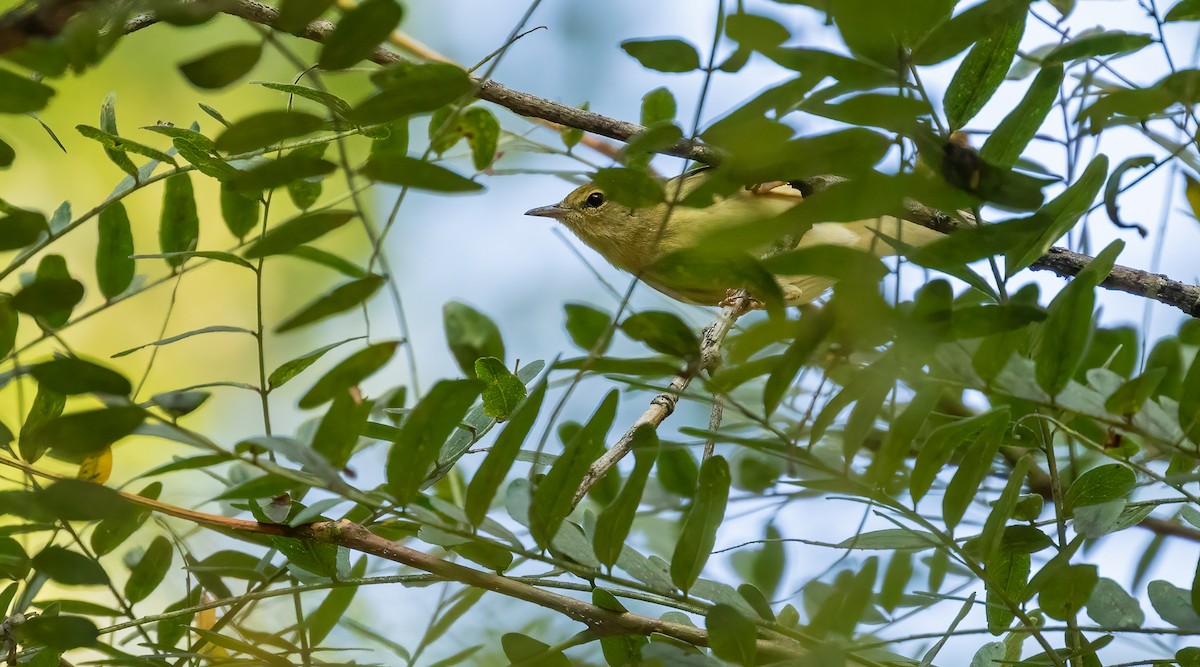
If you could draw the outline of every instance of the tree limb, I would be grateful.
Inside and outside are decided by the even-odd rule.
[[[453,581],[528,602],[562,614],[585,625],[603,636],[662,634],[697,646],[708,646],[708,631],[693,626],[665,621],[627,612],[618,612],[498,574],[478,570],[445,560],[376,535],[363,525],[346,520],[322,521],[296,526],[264,523],[204,513],[122,491],[114,491],[130,502],[142,507],[207,528],[230,532],[283,537],[338,545],[414,568],[448,581]],[[757,638],[758,652],[761,657],[779,660],[796,657],[804,653],[803,647],[792,639],[777,635],[772,638]],[[46,479],[59,480],[62,476],[44,471],[8,457],[0,457],[0,463]]]

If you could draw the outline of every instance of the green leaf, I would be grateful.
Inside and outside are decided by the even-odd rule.
[[[988,31],[999,25],[1016,22],[1027,11],[1030,4],[1028,0],[989,0],[973,6],[935,28],[912,54],[914,64],[925,66],[941,63],[960,53],[969,46],[987,35]]]
[[[1043,256],[1053,243],[1069,231],[1090,208],[1106,179],[1108,163],[1107,157],[1102,154],[1094,158],[1080,178],[1053,200],[1047,203],[1026,221],[1035,221],[1043,230],[1037,237],[1017,246],[1006,256],[1006,274],[1011,276]]]
[[[851,51],[893,68],[900,67],[899,54],[918,44],[933,28],[947,19],[955,3],[947,0],[920,0],[892,5],[871,0],[844,0],[829,3],[819,8],[828,12],[837,26],[843,39]]]
[[[299,111],[273,110],[258,113],[241,119],[226,129],[214,140],[217,149],[226,153],[239,154],[275,145],[286,139],[306,135],[319,129],[324,123],[324,119],[315,115]]]
[[[31,566],[31,561],[21,544],[11,537],[0,537],[0,576],[15,580],[23,579],[28,576]],[[8,603],[12,600],[5,600],[0,612],[7,613]]]
[[[505,655],[512,664],[518,664],[530,667],[571,667],[572,663],[561,651],[528,636],[517,633],[508,633],[501,636],[501,644]]]
[[[245,257],[255,259],[287,252],[300,245],[315,240],[340,227],[356,216],[355,212],[347,210],[321,210],[300,215],[285,222],[270,230],[244,252]]]
[[[59,358],[33,366],[30,370],[32,376],[42,385],[64,395],[72,395],[86,393],[99,393],[120,396],[128,396],[132,391],[132,385],[124,376],[113,370],[90,361],[71,356]]]
[[[1041,341],[1036,353],[1036,378],[1039,386],[1052,396],[1057,396],[1074,376],[1084,356],[1090,335],[1095,299],[1094,289],[1111,271],[1117,256],[1123,247],[1123,243],[1118,240],[1108,246],[1057,295],[1048,308],[1047,319],[1042,328]]]
[[[284,333],[349,310],[363,303],[368,299],[386,283],[386,277],[375,275],[342,283],[326,294],[314,300],[287,318],[276,327],[276,333]]]
[[[1002,550],[986,563],[985,570],[987,592],[986,601],[986,615],[988,628],[995,636],[1003,633],[1013,621],[1014,613],[1008,604],[1023,600],[1031,568],[1031,556],[1026,553],[1013,553]]]
[[[0,113],[27,113],[37,111],[45,107],[51,97],[55,92],[52,88],[42,83],[4,69],[0,69]]]
[[[665,193],[662,183],[643,170],[620,167],[600,168],[593,177],[593,183],[604,192],[607,197],[613,201],[632,208],[650,207],[665,200]]]
[[[1032,306],[1011,303],[1000,305],[987,305],[955,309],[951,314],[951,339],[971,339],[1021,329],[1033,322],[1043,321],[1046,317],[1046,313],[1043,309]]]
[[[351,119],[360,124],[375,124],[393,121],[412,114],[431,112],[472,92],[476,85],[462,68],[448,63],[415,63],[406,61],[389,66],[372,74],[371,78],[382,90],[357,105]]]
[[[988,441],[996,439],[1007,429],[1009,418],[1008,409],[1000,409],[947,424],[931,432],[918,451],[909,480],[909,490],[914,499],[918,501],[929,491],[935,478],[948,463],[955,450],[982,432],[986,432]]]
[[[173,556],[173,549],[170,541],[162,536],[157,536],[146,550],[141,558],[131,569],[130,575],[125,584],[124,591],[126,599],[131,603],[136,603],[148,597],[163,581],[171,565]]]
[[[111,358],[119,358],[148,347],[156,347],[166,345],[198,335],[213,333],[241,333],[255,336],[256,332],[240,327],[222,325],[214,325],[185,332],[180,334],[130,348],[113,354]]]
[[[51,545],[46,547],[32,559],[33,568],[44,574],[57,583],[68,585],[92,585],[105,584],[110,580],[98,562],[83,555],[58,546]]]
[[[7,168],[12,164],[15,159],[15,151],[10,144],[0,139],[0,169]]]
[[[203,391],[171,391],[152,395],[151,402],[162,409],[173,417],[178,418],[191,413],[198,409],[211,397],[211,393]]]
[[[645,94],[642,99],[640,120],[642,125],[648,127],[661,123],[671,122],[676,118],[677,108],[675,99],[671,92],[665,87],[659,87]]]
[[[982,561],[989,562],[1001,546],[1006,524],[1013,515],[1020,497],[1020,493],[1026,476],[1032,464],[1030,456],[1022,456],[1014,466],[1007,485],[995,502],[985,522],[980,538],[979,554]]]
[[[331,269],[351,278],[362,278],[369,275],[365,269],[350,261],[338,255],[311,246],[301,245],[282,254],[305,260]]]
[[[116,92],[109,92],[100,108],[100,130],[114,138],[119,137],[120,133],[116,128]],[[122,171],[138,180],[138,168],[133,166],[133,162],[123,151],[106,148],[104,152]],[[174,163],[173,158],[159,151],[154,151],[165,158],[162,162]],[[151,160],[161,160],[156,157],[151,157]]]
[[[349,460],[366,426],[367,420],[374,405],[374,401],[357,401],[350,392],[344,392],[334,396],[332,403],[320,421],[312,440],[312,449],[323,456],[334,468],[343,468]]]
[[[957,470],[947,485],[943,499],[943,521],[951,530],[958,525],[970,504],[975,501],[980,490],[980,486],[987,475],[1002,443],[1007,424],[995,421],[982,431],[977,439],[964,451]]]
[[[700,341],[691,328],[675,315],[665,311],[643,311],[632,315],[622,322],[619,328],[632,339],[644,343],[654,351],[683,359],[690,362],[698,359],[700,352]]]
[[[670,566],[671,581],[686,593],[697,581],[713,549],[717,531],[724,518],[731,480],[728,464],[722,456],[712,456],[701,466],[695,499],[685,516],[679,539],[672,554]]]
[[[390,341],[370,345],[346,358],[320,378],[299,401],[299,408],[310,409],[318,406],[345,392],[350,388],[356,386],[388,363],[399,345],[399,341]]]
[[[12,307],[20,312],[41,318],[40,324],[53,328],[62,327],[69,319],[74,306],[82,300],[84,292],[84,285],[68,276],[65,259],[59,255],[45,255],[39,264],[35,281],[24,286],[12,299]]]
[[[230,85],[247,74],[257,64],[262,52],[262,44],[255,42],[229,45],[208,53],[199,58],[178,65],[181,72],[195,87],[205,89],[218,89]]]
[[[497,148],[500,136],[500,126],[492,112],[481,106],[470,106],[462,113],[460,119],[460,125],[471,149],[473,165],[477,171],[482,171],[488,168],[496,158]]]
[[[693,71],[700,68],[699,54],[693,44],[680,39],[638,39],[621,42],[621,48],[646,68],[666,73],[681,73]]]
[[[268,386],[272,389],[281,386],[309,367],[329,351],[347,342],[361,339],[361,337],[350,338],[327,345],[288,361],[282,364],[270,373],[268,380]]]
[[[1124,465],[1115,463],[1096,467],[1080,475],[1069,487],[1063,499],[1064,510],[1069,514],[1074,508],[1105,503],[1115,500],[1126,498],[1136,486],[1136,477],[1134,472]]]
[[[1179,392],[1179,403],[1177,413],[1179,425],[1193,441],[1200,442],[1200,362],[1194,359],[1183,380],[1182,386]]]
[[[320,646],[330,632],[335,628],[347,611],[359,587],[355,586],[346,586],[331,589],[316,610],[306,616],[305,621],[311,645]],[[367,568],[367,559],[365,555],[354,564],[349,576],[351,580],[364,578]]]
[[[326,70],[346,69],[368,58],[381,42],[385,41],[403,18],[403,8],[393,0],[366,0],[347,12],[336,24],[335,29],[324,41],[318,61],[319,67]]]
[[[134,246],[130,222],[124,207],[120,202],[115,202],[103,208],[99,215],[98,226],[99,237],[96,252],[96,267],[97,281],[100,291],[106,298],[110,299],[123,293],[132,282],[135,273]]]
[[[46,218],[41,213],[9,207],[0,219],[0,251],[11,250],[23,248],[35,242],[48,231]]]
[[[455,301],[449,301],[443,307],[443,322],[449,348],[460,368],[467,377],[475,377],[475,360],[485,357],[492,357],[503,361],[505,354],[505,348],[499,329],[488,316],[466,304]]]
[[[726,17],[726,33],[729,38],[739,43],[742,47],[759,50],[778,46],[792,37],[788,29],[774,20],[767,17],[739,12]]]
[[[562,524],[574,507],[574,496],[590,466],[604,450],[605,439],[615,417],[617,405],[617,393],[614,389],[608,393],[586,424],[577,431],[564,445],[563,453],[534,489],[529,514],[530,532],[539,545],[545,547],[552,543]]]
[[[635,465],[616,498],[599,513],[594,530],[593,546],[596,557],[605,566],[611,568],[617,561],[629,535],[640,503],[646,482],[658,456],[659,444],[656,430],[651,425],[643,424],[633,434],[630,445],[635,458]]]
[[[0,293],[0,356],[6,357],[14,349],[19,323],[19,316],[12,304],[13,298],[10,294]]]
[[[998,24],[993,33],[979,42],[973,47],[955,73],[947,89],[943,102],[944,111],[951,129],[961,129],[982,109],[1003,82],[1024,32],[1026,15],[1022,13],[1015,21]]]
[[[920,551],[941,546],[934,534],[922,531],[903,529],[884,529],[864,533],[850,537],[840,543],[837,548],[844,549],[869,550],[907,551]]]
[[[37,503],[63,520],[73,520],[90,521],[110,519],[127,519],[133,509],[130,502],[111,489],[87,481],[72,479],[62,479],[55,482],[37,494]],[[146,490],[141,494],[150,497]],[[152,497],[157,497],[157,490]]]
[[[505,421],[526,397],[525,386],[515,374],[508,370],[500,360],[493,357],[483,357],[476,360],[474,364],[475,375],[484,385],[482,392],[482,400],[485,414],[499,421]]]
[[[102,408],[68,414],[50,420],[26,436],[36,446],[48,449],[58,457],[77,461],[89,455],[97,453],[133,432],[146,419],[146,412],[138,406],[122,406],[120,407]]]
[[[194,249],[198,241],[199,231],[199,219],[190,174],[185,172],[173,175],[165,179],[162,211],[159,230],[160,249],[165,253],[189,251]],[[185,260],[178,257],[167,258],[167,263],[172,267],[180,267]]]
[[[764,259],[762,264],[765,269],[778,275],[811,275],[826,276],[842,280],[850,279],[877,282],[888,274],[888,269],[876,256],[856,248],[833,245],[819,245],[772,255]]]
[[[66,400],[65,396],[39,384],[37,393],[22,425],[20,430],[19,453],[24,460],[31,462],[35,461],[45,453],[45,449],[29,436],[46,423],[62,414]]]
[[[1048,616],[1060,620],[1071,618],[1085,606],[1098,580],[1097,567],[1093,565],[1073,564],[1064,568],[1042,585],[1039,596],[1039,606]]]
[[[882,586],[879,596],[880,605],[888,612],[894,611],[903,600],[905,591],[912,577],[913,572],[912,557],[911,552],[898,552],[893,554],[886,569]]]
[[[723,604],[718,604],[708,611],[705,619],[708,632],[709,645],[715,656],[739,665],[751,666],[757,664],[757,630],[755,624],[738,612],[736,608]]]
[[[455,429],[480,393],[482,388],[479,382],[472,380],[457,380],[438,382],[417,405],[402,426],[395,442],[389,450],[386,467],[387,489],[399,505],[409,505],[417,496],[421,486],[435,461],[442,445]]]
[[[1114,630],[1139,628],[1144,624],[1145,616],[1137,599],[1124,591],[1116,581],[1106,578],[1099,578],[1090,595],[1086,604],[1088,616],[1101,626]]]
[[[298,96],[315,102],[324,106],[343,117],[348,117],[352,111],[349,104],[339,97],[329,92],[295,84],[287,84],[265,81],[257,81],[252,83],[293,96]]]
[[[298,180],[326,175],[336,170],[336,165],[330,161],[310,155],[300,150],[295,150],[278,159],[256,161],[250,168],[228,177],[225,182],[231,189],[245,191],[258,191],[281,187]]]
[[[467,490],[464,512],[472,525],[477,526],[483,523],[497,491],[510,471],[522,444],[533,426],[545,397],[546,387],[544,382],[540,382],[533,391],[512,414],[508,423],[496,439],[487,455],[472,477]]]
[[[772,414],[778,406],[802,367],[808,363],[809,359],[831,329],[833,324],[831,317],[820,315],[802,318],[797,325],[798,331],[786,350],[780,362],[771,373],[765,384],[763,401],[766,415]]]
[[[1146,235],[1146,229],[1134,223],[1122,222],[1119,215],[1118,200],[1122,188],[1121,179],[1127,170],[1146,167],[1155,164],[1155,158],[1150,155],[1142,155],[1128,158],[1122,161],[1111,174],[1105,187],[1104,196],[1105,207],[1110,220],[1117,226],[1123,228],[1136,228],[1144,239]]]
[[[1190,592],[1165,581],[1156,580],[1150,582],[1147,588],[1147,594],[1154,609],[1163,620],[1178,628],[1192,632],[1200,632],[1200,615],[1193,609]]]
[[[76,126],[76,130],[85,137],[96,141],[103,146],[110,157],[114,154],[132,153],[144,156],[157,161],[175,164],[175,159],[166,153],[145,145],[87,125],[80,124]],[[131,162],[124,166],[128,159],[126,158],[117,162],[131,176],[137,177],[138,171]]]
[[[360,170],[362,174],[370,179],[418,189],[449,193],[468,192],[483,190],[482,185],[450,170],[427,161],[400,155],[386,154],[374,154]]]
[[[1078,37],[1057,47],[1044,57],[1044,62],[1048,64],[1058,64],[1080,59],[1086,59],[1102,56],[1124,55],[1137,51],[1154,42],[1153,38],[1147,34],[1131,33],[1116,30],[1097,32]]]
[[[1043,123],[1057,100],[1065,71],[1060,64],[1042,67],[1022,99],[987,138],[978,155],[988,162],[1001,167],[1012,167]]]
[[[17,640],[26,645],[37,645],[46,646],[48,651],[58,651],[91,646],[96,643],[99,633],[98,628],[91,620],[78,616],[47,616],[43,615],[28,619],[16,629]]]
[[[334,0],[284,0],[280,5],[279,15],[275,23],[277,29],[294,34],[298,34],[307,27],[309,23],[317,19],[334,4]]]
[[[1168,10],[1164,18],[1164,22],[1200,20],[1200,0],[1181,0]]]
[[[590,351],[598,345],[608,331],[612,323],[611,315],[586,304],[569,304],[564,305],[566,330],[574,344],[585,351]],[[610,336],[601,349],[595,350],[599,354],[603,354],[611,342]]]

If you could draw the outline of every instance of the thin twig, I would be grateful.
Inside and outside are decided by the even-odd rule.
[[[622,437],[602,456],[591,465],[574,497],[574,504],[578,503],[593,485],[597,482],[631,450],[634,433],[645,423],[657,428],[674,410],[682,393],[698,373],[714,366],[719,358],[721,345],[738,318],[749,310],[750,300],[745,291],[738,291],[731,299],[729,305],[725,306],[717,320],[705,328],[702,336],[699,362],[673,378],[665,391],[654,397],[646,411],[636,420]]]

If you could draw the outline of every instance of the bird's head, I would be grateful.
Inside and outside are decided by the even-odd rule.
[[[589,230],[594,230],[599,225],[604,225],[606,220],[611,219],[615,209],[619,207],[626,216],[629,212],[628,208],[618,206],[609,200],[604,192],[594,184],[589,183],[575,189],[557,204],[535,208],[527,211],[525,215],[552,218],[561,222],[577,234],[586,235]]]

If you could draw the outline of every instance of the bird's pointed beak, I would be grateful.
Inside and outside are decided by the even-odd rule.
[[[524,215],[531,216],[544,217],[556,219],[561,219],[567,213],[567,209],[559,204],[540,207],[528,210]]]

